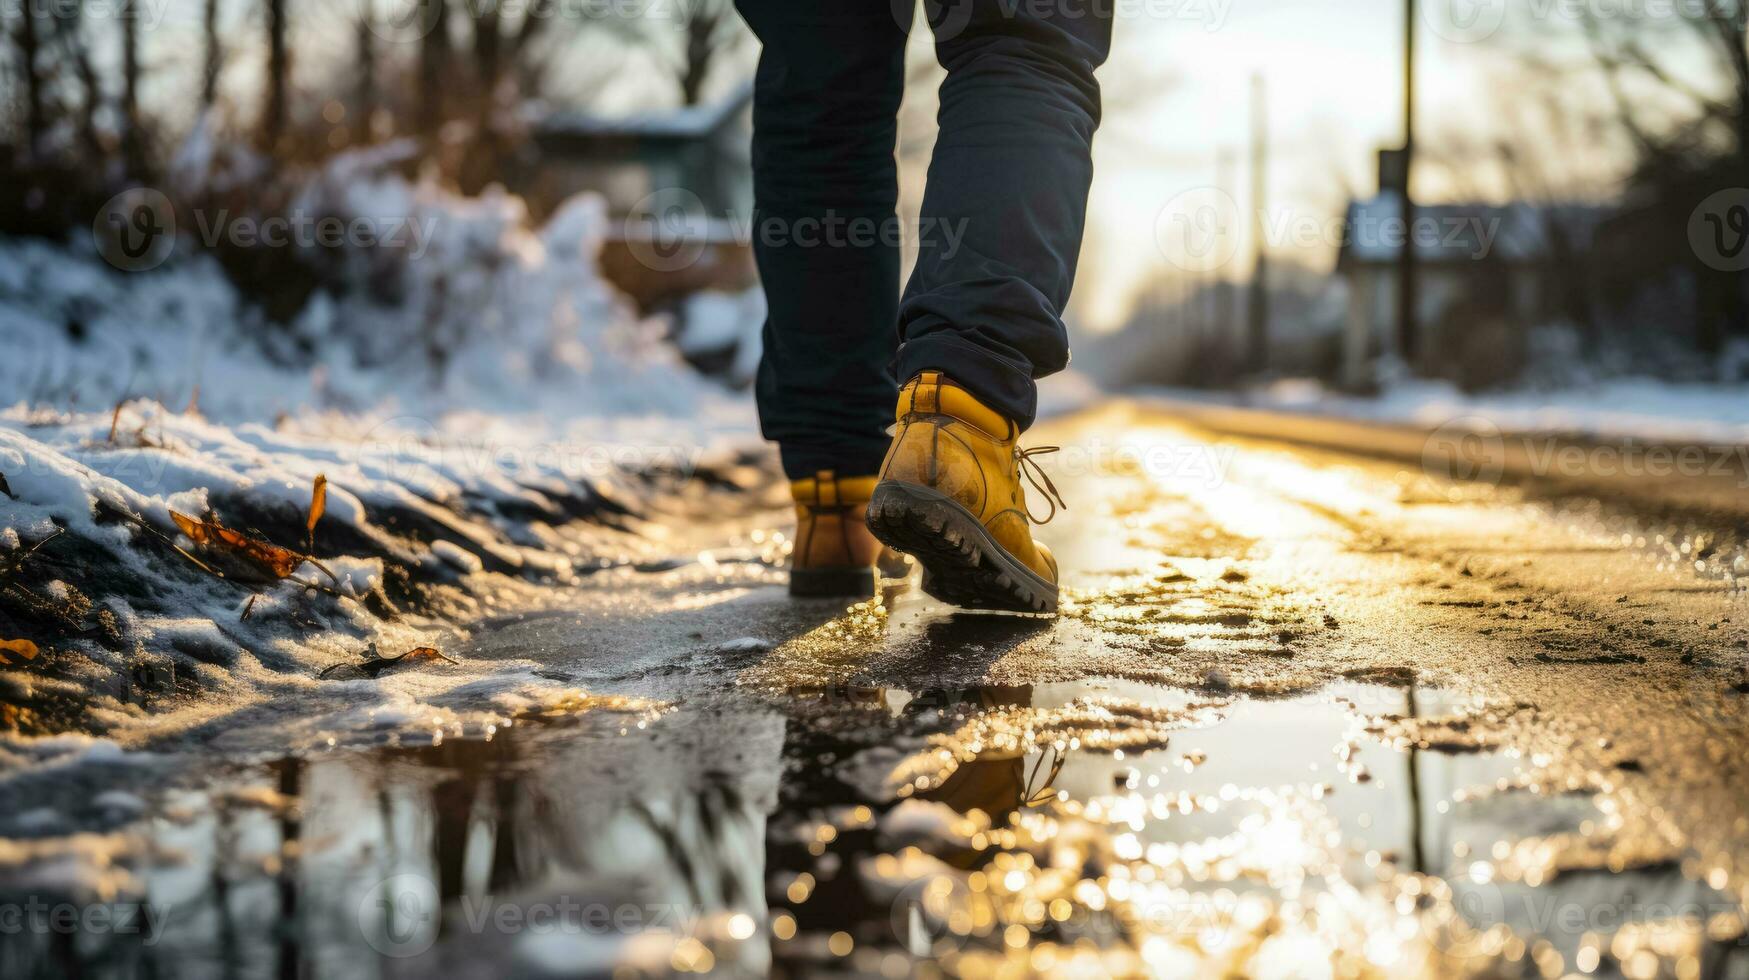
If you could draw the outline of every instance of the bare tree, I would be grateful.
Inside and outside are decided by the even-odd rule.
[[[1693,315],[1676,318],[1702,354],[1716,353],[1731,335],[1749,336],[1749,276],[1721,272],[1696,261],[1688,242],[1687,223],[1697,204],[1719,190],[1738,185],[1749,168],[1749,5],[1742,0],[1707,0],[1678,7],[1678,16],[1588,13],[1577,20],[1586,56],[1578,61],[1562,60],[1551,45],[1525,54],[1529,85],[1544,88],[1567,115],[1580,117],[1586,128],[1569,154],[1559,152],[1554,127],[1537,125],[1520,134],[1509,176],[1528,177],[1533,156],[1547,166],[1540,183],[1570,195],[1585,162],[1601,160],[1598,141],[1620,138],[1635,161],[1625,176],[1616,174],[1613,189],[1627,188],[1622,208],[1602,230],[1606,239],[1594,243],[1599,269],[1587,292],[1604,297],[1604,304],[1630,310],[1620,338],[1637,346],[1646,313],[1632,313],[1649,289],[1665,288],[1697,295]],[[1605,102],[1599,108],[1574,94],[1600,91]]]
[[[421,42],[419,69],[419,101],[418,128],[422,135],[434,136],[445,122],[445,102],[446,74],[449,68],[452,55],[449,32],[449,9],[447,0],[420,0],[422,13],[420,23],[430,25]]]
[[[16,40],[20,81],[25,100],[25,117],[24,148],[27,159],[33,159],[40,153],[47,128],[45,100],[45,82],[41,69],[42,46],[36,4],[24,3],[19,17]]]
[[[500,80],[504,39],[502,33],[502,15],[500,5],[494,0],[487,0],[479,5],[475,13],[473,28],[473,50],[476,78],[483,101],[490,105],[496,92]]]
[[[682,105],[693,106],[702,102],[704,89],[717,63],[735,47],[741,28],[731,0],[687,0],[677,3],[653,7],[650,12],[636,18],[608,15],[603,23],[627,39],[645,46],[673,76]]]
[[[94,163],[106,155],[97,124],[97,116],[103,101],[102,86],[93,64],[85,31],[83,6],[77,8],[74,15],[57,21],[57,41],[61,51],[61,57],[70,65],[77,80],[80,97],[76,125],[80,147],[88,163]]]
[[[354,26],[354,59],[356,63],[357,79],[354,95],[353,142],[360,145],[369,143],[373,136],[373,125],[379,102],[374,16],[371,3],[360,4]]]
[[[218,81],[223,67],[224,51],[219,32],[219,0],[205,0],[203,12],[203,37],[204,57],[200,106],[203,111],[210,110],[216,102]]]
[[[1739,0],[1721,1],[1711,4],[1704,26],[1696,21],[1696,27],[1704,33],[1710,27],[1710,37],[1720,51],[1725,64],[1729,66],[1735,97],[1734,115],[1737,156],[1745,165],[1749,165],[1749,4]]]
[[[735,28],[734,15],[729,3],[719,2],[700,2],[682,6],[686,11],[683,27],[684,42],[678,70],[678,81],[683,105],[691,106],[699,103],[715,59]]]
[[[123,50],[122,119],[122,154],[129,176],[139,179],[145,176],[147,167],[144,126],[139,107],[139,94],[141,70],[139,32],[139,6],[130,4],[121,13]]]
[[[288,94],[290,70],[290,52],[287,40],[287,0],[265,0],[265,7],[268,54],[267,76],[264,91],[264,104],[260,128],[260,142],[270,153],[281,146],[285,133],[288,115]]]
[[[1710,0],[1702,17],[1680,17],[1660,24],[1634,17],[1587,15],[1581,22],[1596,68],[1603,74],[1619,123],[1647,157],[1702,148],[1710,131],[1723,124],[1731,133],[1733,152],[1749,160],[1749,39],[1746,35],[1746,5],[1739,0]],[[1723,96],[1695,86],[1670,64],[1694,53],[1672,25],[1681,25],[1688,37],[1715,56],[1717,73],[1729,82],[1729,94]],[[1631,95],[1634,86],[1656,92],[1656,104],[1649,107]],[[1672,103],[1685,103],[1690,110],[1686,115],[1669,111]],[[1674,119],[1674,125],[1653,123],[1653,119]]]

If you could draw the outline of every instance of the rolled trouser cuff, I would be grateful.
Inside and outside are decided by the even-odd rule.
[[[902,346],[894,362],[895,374],[903,383],[926,370],[940,371],[986,405],[1014,422],[1020,431],[1028,429],[1035,420],[1037,412],[1037,390],[1029,367],[949,332],[928,333]]]
[[[891,441],[883,435],[880,439],[835,439],[828,441],[799,443],[795,442],[781,442],[779,447],[782,466],[787,478],[792,481],[806,480],[827,469],[845,476],[864,476],[878,473]]]

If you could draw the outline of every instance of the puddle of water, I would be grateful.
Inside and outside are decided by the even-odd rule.
[[[131,870],[164,932],[154,943],[101,928],[0,934],[0,975],[24,977],[86,973],[335,977],[649,975],[702,971],[903,975],[937,969],[958,975],[1076,970],[1098,974],[1289,971],[1325,961],[1359,974],[1442,974],[1455,965],[1573,969],[1595,954],[1598,970],[1655,942],[1614,950],[1609,935],[1684,896],[1706,901],[1672,868],[1634,876],[1570,875],[1538,888],[1477,878],[1472,868],[1501,841],[1595,828],[1599,815],[1589,799],[1512,791],[1526,764],[1504,752],[1447,753],[1398,747],[1379,721],[1448,714],[1474,707],[1433,690],[1345,682],[1292,700],[1231,699],[1115,681],[1020,687],[909,691],[890,688],[829,688],[767,705],[704,698],[640,726],[609,718],[578,726],[516,725],[488,740],[448,739],[437,745],[317,753],[215,777],[209,785],[163,795],[138,831],[154,846]],[[1619,922],[1572,929],[1550,917],[1569,906],[1625,909]],[[1526,950],[1504,928],[1563,939]]]

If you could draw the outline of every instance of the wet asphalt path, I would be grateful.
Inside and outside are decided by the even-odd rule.
[[[1032,440],[1065,446],[1047,462],[1072,507],[1042,532],[1066,570],[1064,614],[1054,619],[957,613],[894,581],[871,603],[791,602],[780,585],[785,517],[769,500],[674,532],[696,558],[662,572],[622,573],[590,583],[567,609],[488,625],[457,655],[473,664],[532,657],[549,677],[589,693],[487,737],[304,753],[213,774],[257,795],[216,792],[151,826],[168,858],[146,878],[185,909],[154,945],[0,940],[0,965],[52,976],[70,962],[113,975],[518,976],[729,974],[1208,976],[1749,976],[1743,900],[1749,895],[1749,624],[1735,516],[1647,505],[1656,492],[1602,501],[1527,477],[1453,481],[1418,464],[1290,443],[1296,422],[1224,437],[1142,404],[1117,403],[1050,424]]]

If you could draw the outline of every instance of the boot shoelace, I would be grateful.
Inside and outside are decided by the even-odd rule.
[[[1035,524],[1043,525],[1050,522],[1058,512],[1068,510],[1066,503],[1048,475],[1038,463],[1033,461],[1033,457],[1058,453],[1062,447],[1046,446],[1023,450],[1016,447],[1015,456],[1019,470],[1039,493],[1044,496],[1052,508],[1044,519],[1037,518],[1031,511],[1030,500],[1026,501],[1027,516]]]

